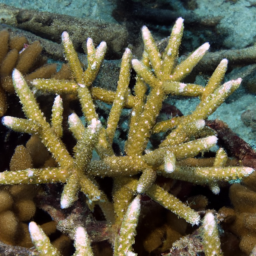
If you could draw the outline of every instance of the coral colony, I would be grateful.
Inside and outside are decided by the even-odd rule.
[[[241,179],[253,172],[253,168],[225,166],[227,155],[223,149],[218,149],[213,167],[200,167],[200,159],[194,158],[198,163],[198,167],[180,164],[181,160],[192,158],[216,145],[217,137],[205,127],[205,119],[214,112],[223,101],[239,87],[242,79],[232,80],[221,84],[227,68],[227,59],[222,60],[216,69],[205,87],[181,82],[192,70],[209,48],[209,44],[205,43],[191,54],[187,59],[178,64],[176,62],[183,32],[183,19],[179,17],[174,26],[165,51],[160,53],[149,30],[144,26],[142,30],[144,45],[144,52],[141,60],[133,59],[131,51],[127,48],[123,54],[118,85],[115,93],[101,88],[90,87],[98,74],[106,51],[106,43],[102,42],[96,49],[91,38],[87,40],[88,67],[84,72],[67,32],[63,32],[62,39],[66,58],[72,73],[73,80],[46,79],[34,79],[32,85],[38,90],[57,94],[52,110],[51,124],[47,122],[33,94],[19,70],[15,69],[12,76],[15,90],[20,100],[27,119],[4,116],[2,123],[15,131],[36,134],[58,163],[58,167],[46,168],[30,168],[23,170],[1,172],[0,183],[8,185],[21,184],[65,183],[60,200],[61,208],[68,208],[76,201],[78,192],[82,191],[87,199],[87,203],[91,210],[96,204],[100,207],[108,223],[117,227],[114,240],[114,255],[135,255],[132,246],[134,242],[140,209],[140,194],[145,194],[164,207],[193,225],[200,225],[200,215],[163,188],[155,183],[157,175],[209,186],[213,193],[219,193],[218,181],[227,181]],[[201,101],[193,113],[187,116],[176,117],[160,122],[156,122],[166,95],[199,96]],[[77,141],[72,157],[61,140],[63,111],[62,100],[59,94],[75,94],[80,102],[83,113],[88,125],[84,126],[80,118],[74,113],[69,116],[68,121],[70,130]],[[215,219],[212,213],[207,213],[203,222],[205,255],[221,255],[220,244]],[[122,157],[113,153],[112,144],[123,107],[132,109],[128,137]],[[35,222],[30,222],[29,229],[32,240],[41,255],[59,255],[60,253],[51,245],[49,240],[42,230]],[[78,227],[75,233],[75,255],[93,255],[85,228]],[[105,128],[101,123],[95,109],[94,99],[113,104]],[[112,202],[101,189],[95,177],[113,177]],[[164,132],[172,130],[163,140],[159,147],[150,151],[147,147],[150,136],[154,133]],[[134,93],[130,93],[129,85],[131,67],[137,73]],[[96,150],[100,160],[92,160],[92,150]]]

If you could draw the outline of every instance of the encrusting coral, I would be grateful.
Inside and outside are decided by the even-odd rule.
[[[181,82],[192,70],[209,48],[209,44],[205,43],[194,52],[185,60],[177,65],[176,61],[183,31],[183,19],[179,18],[174,26],[167,46],[164,52],[160,53],[149,30],[145,26],[141,29],[145,47],[142,60],[132,59],[131,51],[127,48],[123,54],[118,84],[116,92],[112,92],[99,88],[90,88],[98,73],[106,51],[106,45],[103,41],[95,50],[92,39],[87,40],[88,67],[84,72],[67,32],[63,32],[62,39],[66,57],[74,80],[44,79],[35,79],[32,83],[36,89],[59,94],[77,94],[84,115],[88,124],[86,129],[75,112],[69,116],[68,120],[70,129],[77,141],[72,157],[61,140],[63,110],[61,97],[57,95],[55,99],[52,111],[52,121],[49,125],[40,109],[33,94],[22,75],[16,68],[13,72],[13,82],[15,90],[20,100],[27,119],[5,116],[2,120],[3,124],[18,132],[24,132],[37,135],[58,163],[58,167],[48,168],[30,168],[15,172],[5,171],[0,174],[0,184],[22,184],[65,183],[61,197],[61,208],[68,208],[76,201],[78,192],[82,191],[87,198],[87,204],[92,210],[96,204],[101,208],[107,221],[116,229],[113,243],[114,249],[114,255],[134,255],[132,245],[134,241],[136,224],[138,220],[140,205],[139,195],[134,199],[135,194],[145,194],[164,207],[193,225],[197,225],[201,222],[199,214],[156,183],[156,176],[163,176],[194,183],[208,185],[214,193],[219,193],[218,181],[223,180],[227,181],[241,179],[253,172],[253,168],[224,166],[228,158],[221,148],[217,153],[213,167],[200,167],[200,159],[194,159],[199,163],[198,167],[180,164],[181,160],[188,160],[208,150],[217,143],[217,138],[210,129],[205,127],[205,119],[214,112],[217,108],[241,83],[241,79],[233,80],[220,85],[227,68],[227,59],[222,60],[205,87],[193,84],[186,84]],[[174,117],[169,120],[156,123],[156,119],[160,112],[164,100],[168,94],[186,96],[199,96],[201,101],[193,113],[187,116]],[[125,152],[120,156],[114,155],[112,145],[120,116],[123,108],[132,108],[128,138],[125,144]],[[92,99],[101,100],[112,104],[106,127],[102,127]],[[42,245],[45,240],[42,233],[35,223],[30,223],[30,230],[32,239],[43,256],[50,245]],[[95,179],[99,177],[113,177],[112,203]],[[148,147],[149,139],[153,133],[171,131],[162,141],[158,148],[152,150]],[[131,65],[137,74],[133,96],[129,89]],[[100,160],[92,160],[93,150],[96,150]],[[74,255],[82,255],[78,250],[80,238],[76,237],[77,251]],[[59,255],[55,250],[53,255]]]

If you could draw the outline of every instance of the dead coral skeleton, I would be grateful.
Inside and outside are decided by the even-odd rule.
[[[61,198],[61,208],[68,208],[77,200],[77,195],[80,190],[86,195],[88,205],[92,210],[95,205],[99,206],[104,214],[107,221],[117,228],[114,241],[114,255],[134,255],[132,245],[134,241],[136,224],[138,220],[140,205],[139,195],[134,199],[135,194],[145,194],[164,207],[193,225],[197,225],[201,222],[199,214],[160,186],[155,183],[156,176],[163,176],[195,183],[208,185],[215,194],[219,191],[218,180],[224,180],[228,181],[240,179],[252,173],[254,169],[246,167],[225,167],[227,156],[222,148],[218,151],[213,167],[191,167],[178,164],[183,159],[192,158],[216,145],[217,139],[205,126],[205,119],[216,110],[219,105],[240,85],[242,79],[232,80],[220,85],[227,68],[227,59],[222,60],[205,87],[194,84],[186,84],[181,82],[192,70],[209,48],[209,44],[205,43],[194,52],[184,61],[177,65],[176,61],[183,31],[183,19],[179,18],[173,28],[168,45],[162,55],[158,50],[153,38],[146,26],[142,27],[142,32],[145,48],[142,60],[132,59],[131,51],[127,48],[123,55],[118,84],[116,92],[112,92],[99,88],[90,88],[98,73],[106,51],[106,43],[102,42],[95,50],[92,39],[87,40],[88,65],[87,70],[83,70],[72,43],[67,32],[63,32],[62,39],[65,53],[74,79],[70,81],[54,79],[35,79],[32,84],[39,90],[51,92],[58,94],[69,93],[77,95],[84,115],[89,125],[85,128],[78,116],[74,112],[68,119],[70,129],[77,141],[72,157],[61,140],[62,132],[62,114],[63,110],[61,96],[56,96],[52,112],[52,121],[49,125],[40,109],[33,94],[19,70],[13,70],[13,81],[16,92],[21,102],[27,119],[18,118],[7,116],[3,118],[3,124],[19,132],[25,132],[38,135],[58,164],[56,168],[31,168],[26,170],[13,172],[6,171],[0,174],[0,184],[20,184],[65,183]],[[156,123],[156,119],[162,107],[163,102],[168,94],[186,96],[200,96],[201,102],[191,115],[179,117]],[[112,148],[112,144],[123,107],[132,108],[129,133],[125,146],[125,156],[115,156]],[[112,104],[106,127],[102,127],[92,98],[99,99]],[[43,256],[43,251],[50,248],[49,242],[42,246],[46,239],[35,223],[31,223],[30,228],[32,239]],[[113,177],[113,203],[109,200],[96,181],[97,176],[104,177]],[[148,151],[147,146],[152,133],[167,131],[172,130],[161,143],[159,148]],[[137,75],[133,96],[129,89],[131,64]],[[92,160],[92,151],[97,150],[100,160]],[[76,236],[77,251],[82,250],[78,241],[80,236]],[[149,84],[150,92],[146,93]],[[79,228],[75,227],[77,233]]]

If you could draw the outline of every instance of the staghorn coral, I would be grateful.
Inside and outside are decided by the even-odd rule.
[[[162,55],[158,50],[152,36],[146,27],[142,27],[142,32],[145,48],[142,60],[132,60],[131,52],[128,48],[123,55],[118,84],[116,92],[112,92],[99,88],[90,88],[101,66],[107,46],[103,41],[96,50],[91,39],[87,40],[88,65],[87,70],[83,70],[68,34],[63,31],[62,40],[65,52],[73,77],[73,81],[54,79],[35,79],[32,84],[39,90],[63,94],[73,94],[78,96],[82,110],[88,124],[86,129],[75,113],[69,116],[69,127],[77,141],[72,157],[68,151],[61,139],[62,133],[62,100],[60,96],[56,96],[53,107],[51,125],[47,122],[24,78],[16,68],[13,72],[13,81],[15,90],[23,106],[23,110],[27,119],[6,116],[2,119],[3,124],[19,132],[25,132],[37,135],[57,162],[58,166],[51,168],[30,168],[23,171],[10,172],[6,171],[0,174],[0,184],[20,184],[65,183],[61,198],[61,208],[68,208],[76,201],[78,192],[82,191],[86,197],[89,208],[93,209],[95,205],[99,206],[104,214],[107,222],[111,224],[114,231],[114,255],[121,255],[132,254],[132,244],[134,239],[136,223],[139,215],[139,196],[133,200],[135,194],[145,194],[158,203],[193,225],[199,224],[200,220],[199,214],[155,182],[156,176],[161,176],[188,181],[197,184],[207,184],[215,194],[219,191],[218,180],[224,180],[228,181],[240,179],[252,173],[254,169],[246,167],[224,167],[228,157],[221,148],[216,155],[213,167],[196,167],[180,164],[181,160],[193,158],[202,152],[208,151],[217,142],[217,138],[205,127],[205,119],[240,85],[241,79],[233,80],[221,85],[227,66],[227,60],[223,60],[216,69],[205,88],[198,85],[181,83],[203,56],[209,47],[208,42],[200,47],[184,61],[177,65],[176,61],[183,31],[183,19],[179,18],[174,26],[168,45]],[[172,118],[168,120],[156,123],[156,119],[168,94],[186,96],[200,96],[201,102],[191,115]],[[125,152],[120,156],[114,155],[112,146],[121,112],[124,107],[132,108],[129,133],[125,146]],[[106,126],[102,128],[92,97],[92,93],[95,99],[113,103]],[[113,178],[112,203],[96,181],[97,176],[103,177],[107,176]],[[147,147],[151,134],[172,130],[156,149],[151,150]],[[42,232],[32,223],[30,231],[35,244],[39,244],[44,241]],[[133,96],[128,89],[131,65],[137,73]],[[100,160],[92,160],[92,155],[94,148],[97,152]],[[150,88],[147,96],[147,84]],[[42,251],[45,247],[37,247]]]
[[[213,214],[210,212],[206,214],[203,221],[203,228],[204,236],[203,234],[204,239],[203,244],[204,242],[204,251],[206,256],[221,256],[222,254],[220,247],[220,240],[218,234],[217,224]]]
[[[140,196],[137,196],[132,202],[128,208],[123,221],[122,225],[120,229],[120,236],[116,237],[115,246],[115,250],[114,255],[123,256],[127,255],[127,253],[132,253],[132,245],[134,242],[134,236],[138,220],[138,216],[140,212]],[[36,247],[42,256],[53,255],[60,255],[59,251],[55,247],[51,245],[49,238],[46,236],[41,228],[37,226],[35,222],[30,222],[29,227],[31,237]],[[91,242],[87,233],[82,226],[75,229],[74,240],[75,240],[74,244],[77,251],[72,256],[93,256],[92,249],[90,245]]]
[[[33,242],[38,250],[42,256],[45,255],[45,256],[50,255],[61,255],[57,248],[51,244],[49,238],[46,236],[41,227],[40,227],[34,222],[30,222],[29,227],[29,229]],[[75,241],[76,252],[73,256],[85,255],[92,256],[92,251],[90,247],[90,241],[86,231],[81,227],[76,228]]]

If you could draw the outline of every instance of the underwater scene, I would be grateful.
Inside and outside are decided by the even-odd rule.
[[[256,256],[256,32],[256,0],[51,0],[0,0],[0,256],[17,255],[110,256]]]

